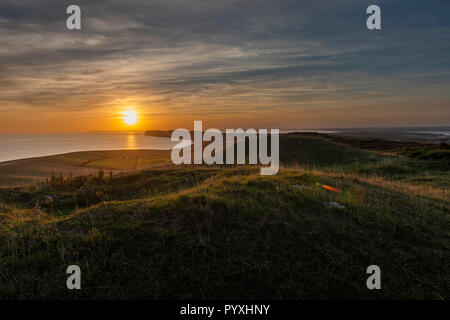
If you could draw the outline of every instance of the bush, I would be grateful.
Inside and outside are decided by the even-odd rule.
[[[446,161],[450,161],[450,150],[446,149],[449,145],[445,143],[439,144],[439,149],[422,148],[416,147],[408,147],[401,150],[399,154],[409,157],[414,158],[421,160],[427,160]]]
[[[450,161],[450,150],[431,150],[433,151],[429,151],[419,156],[418,155],[418,159],[425,160],[435,160],[446,161]]]

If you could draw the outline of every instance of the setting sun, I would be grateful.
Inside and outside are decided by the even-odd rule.
[[[125,124],[129,125],[133,125],[137,123],[138,119],[138,116],[136,112],[135,111],[127,110],[128,111],[124,111],[123,114],[122,118],[125,123]]]

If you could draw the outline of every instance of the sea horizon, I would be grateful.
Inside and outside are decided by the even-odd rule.
[[[63,133],[7,133],[0,134],[0,163],[17,160],[62,154],[74,152],[120,150],[169,150],[177,143],[172,141],[167,137],[144,136],[145,130],[134,130],[132,131],[106,131]],[[396,141],[437,142],[450,142],[450,126],[424,127],[384,127],[362,128],[330,128],[310,129],[292,128],[280,129],[280,133],[307,132],[342,135],[366,138],[375,138]]]

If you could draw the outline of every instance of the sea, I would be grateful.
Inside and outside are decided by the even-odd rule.
[[[0,134],[0,162],[59,154],[82,151],[109,150],[132,150],[139,149],[170,150],[177,142],[171,142],[170,138],[145,136],[143,132],[91,132],[89,133],[67,133],[45,134]]]

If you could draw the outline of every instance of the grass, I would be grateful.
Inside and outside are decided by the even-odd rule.
[[[181,167],[168,166],[110,176],[106,172],[88,177],[54,178],[42,183],[18,188],[0,188],[0,297],[7,299],[20,298],[103,299],[358,299],[450,299],[450,203],[448,193],[448,173],[445,161],[427,160],[368,152],[334,142],[322,137],[288,136],[280,141],[283,166],[277,176],[260,176],[258,168],[250,166],[224,167],[189,166]],[[78,264],[82,270],[82,291],[70,291],[65,288],[66,277],[65,270],[69,264]],[[367,265],[378,264],[382,271],[382,290],[370,291],[365,286]],[[32,215],[31,208],[46,194],[51,194],[55,200],[53,208],[42,208],[39,216]],[[345,209],[330,208],[325,204],[330,201],[340,202]],[[322,183],[342,190],[338,193],[321,188]]]
[[[300,134],[280,135],[280,162],[291,165],[295,164],[299,164],[304,167],[313,168],[318,168],[341,167],[352,168],[356,165],[374,163],[383,158],[383,156],[378,154],[373,153],[350,146],[335,143],[323,137],[319,137]]]

